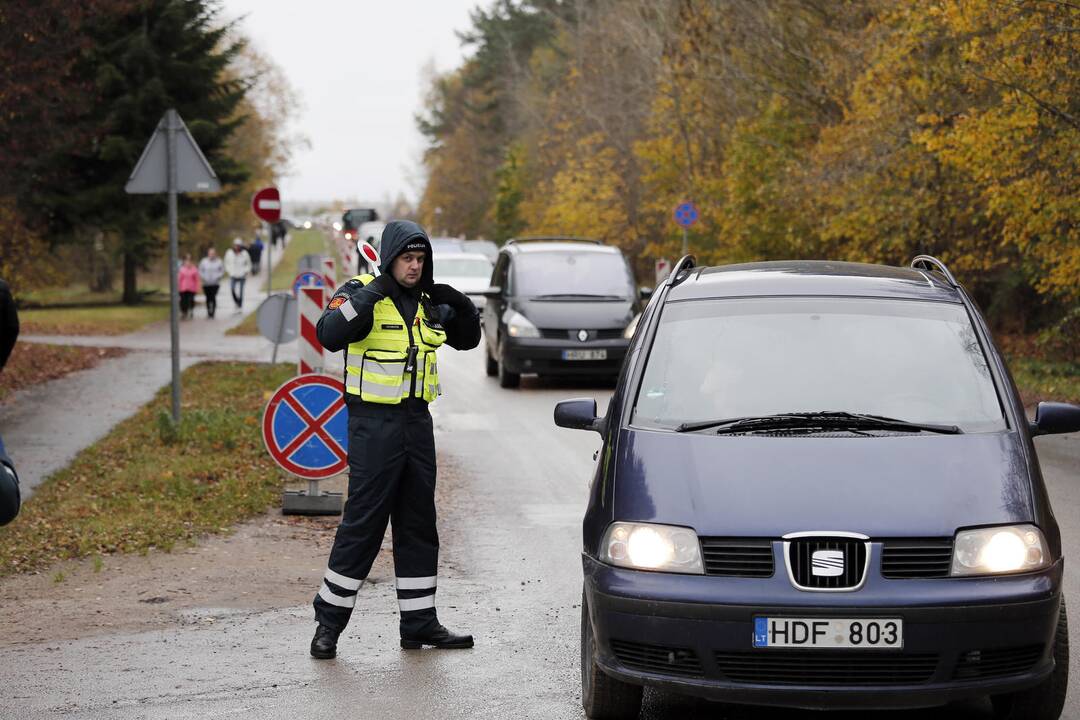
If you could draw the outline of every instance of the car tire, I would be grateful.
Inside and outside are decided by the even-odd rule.
[[[511,372],[507,369],[505,360],[501,351],[497,363],[497,373],[499,385],[502,388],[510,389],[519,387],[520,382],[520,374]]]
[[[499,364],[491,355],[490,349],[485,348],[485,372],[488,377],[493,377],[497,376],[499,369]]]
[[[618,680],[605,674],[595,661],[596,651],[588,610],[586,597],[583,590],[581,606],[581,650],[582,702],[586,717],[592,720],[626,720],[639,717],[643,693],[643,687]]]
[[[1053,655],[1055,662],[1055,667],[1051,675],[1036,686],[1021,691],[991,697],[997,720],[1058,720],[1063,710],[1067,691],[1069,670],[1069,649],[1067,615],[1063,596],[1054,642]]]

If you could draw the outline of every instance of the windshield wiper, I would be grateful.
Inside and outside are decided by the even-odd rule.
[[[900,419],[877,415],[853,413],[841,411],[826,411],[822,412],[790,413],[762,416],[754,416],[687,423],[683,423],[675,428],[675,432],[689,432],[714,428],[719,435],[751,431],[797,428],[856,429],[873,429],[929,432],[945,434],[961,434],[962,430],[957,425],[943,425],[912,422]]]
[[[566,293],[562,294],[546,294],[533,296],[529,299],[536,300],[566,300],[581,299],[611,301],[623,301],[628,299],[624,297],[615,295],[607,295],[580,293]]]

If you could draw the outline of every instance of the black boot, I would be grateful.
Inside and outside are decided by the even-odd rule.
[[[319,624],[311,643],[310,652],[312,657],[320,659],[330,659],[336,657],[336,649],[337,641],[341,631],[332,628],[323,624]]]
[[[474,644],[472,635],[457,635],[439,623],[434,630],[421,636],[411,637],[401,636],[401,647],[405,649],[419,649],[423,646],[428,646],[440,649],[461,649],[472,648]]]

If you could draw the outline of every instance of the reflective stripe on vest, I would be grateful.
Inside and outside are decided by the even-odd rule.
[[[408,398],[415,386],[415,396],[431,402],[441,394],[434,351],[446,340],[445,330],[426,316],[423,302],[418,304],[413,326],[409,329],[391,298],[384,298],[373,305],[373,327],[365,338],[350,344],[347,350],[345,383],[347,392],[361,397],[363,401],[384,404],[399,404],[403,398]],[[406,370],[410,346],[410,329],[412,337],[412,346],[416,348],[415,366],[411,372]],[[353,278],[366,285],[375,278],[371,275],[363,275]]]

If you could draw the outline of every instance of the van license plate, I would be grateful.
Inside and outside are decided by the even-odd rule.
[[[606,349],[600,349],[598,350],[562,350],[562,360],[606,360],[607,356]]]
[[[813,617],[809,618],[775,617],[754,617],[753,648],[805,648],[810,649],[865,648],[883,648],[894,649],[903,647],[903,621],[899,618],[874,618],[844,619]]]

